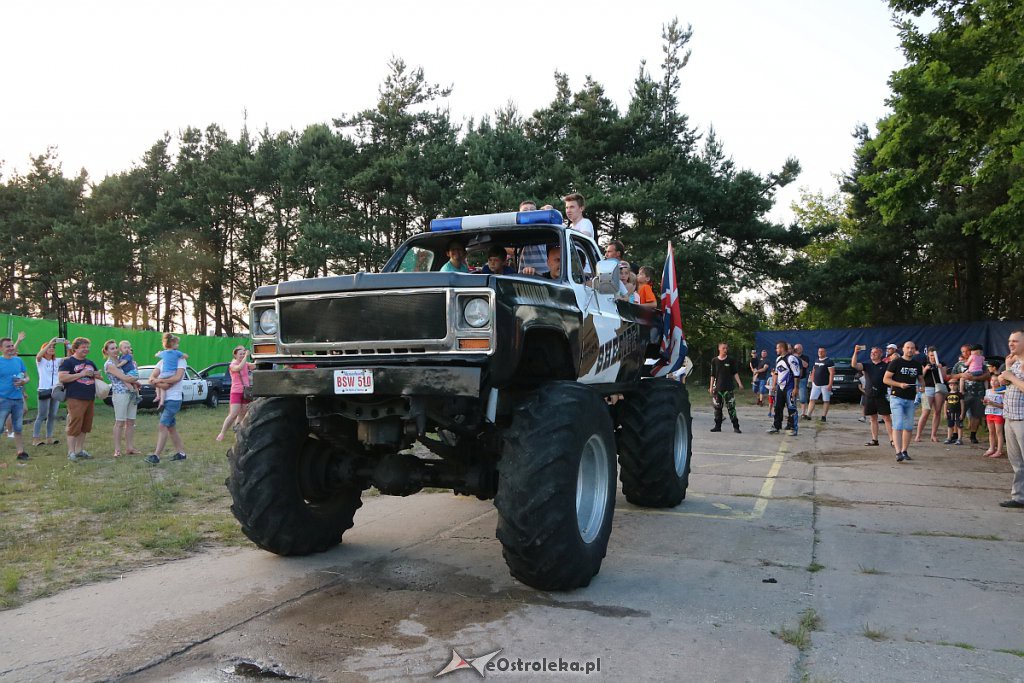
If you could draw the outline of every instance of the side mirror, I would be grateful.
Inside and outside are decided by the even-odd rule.
[[[620,290],[619,261],[615,259],[603,259],[597,263],[597,273],[594,279],[594,288],[598,293],[606,295],[614,295],[618,294]]]

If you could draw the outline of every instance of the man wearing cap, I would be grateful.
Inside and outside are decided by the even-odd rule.
[[[891,441],[893,440],[891,416],[891,408],[886,396],[884,380],[884,375],[888,364],[883,359],[883,350],[879,347],[872,347],[870,351],[870,359],[866,362],[862,363],[858,361],[858,353],[866,348],[861,345],[855,345],[850,365],[855,369],[863,373],[865,384],[864,416],[870,424],[871,438],[865,446],[878,446],[878,419],[880,415],[885,425]]]

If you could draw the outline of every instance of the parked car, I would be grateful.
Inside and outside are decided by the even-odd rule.
[[[849,358],[835,358],[835,373],[833,381],[832,403],[847,402],[858,403],[861,397],[860,384],[857,371],[851,366]]]
[[[211,398],[210,383],[199,375],[194,368],[188,366],[182,381],[183,406],[204,403],[213,407],[217,406],[220,398]],[[138,407],[142,409],[151,409],[156,407],[156,390],[149,383],[149,379],[155,365],[139,366],[139,376],[141,384],[140,394],[142,399]],[[113,404],[109,395],[103,402],[108,405]]]
[[[220,401],[230,401],[231,379],[228,369],[229,363],[223,362],[214,364],[200,371],[198,375],[208,381],[210,389],[207,401],[207,405],[211,407],[216,407]]]

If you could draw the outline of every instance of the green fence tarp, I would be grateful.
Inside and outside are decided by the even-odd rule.
[[[68,323],[68,338],[85,337],[91,341],[90,357],[101,369],[104,362],[102,351],[103,343],[109,339],[119,341],[126,340],[131,343],[137,365],[150,365],[156,362],[155,354],[162,349],[162,333],[83,324]],[[35,357],[42,345],[58,335],[58,322],[53,320],[41,320],[5,314],[0,314],[0,337],[10,336],[15,341],[19,332],[24,331],[27,338],[19,345],[18,354],[26,365],[31,381],[27,388],[29,409],[36,408],[38,381]],[[218,337],[191,335],[178,335],[181,339],[180,350],[189,355],[188,364],[197,371],[215,363],[231,361],[231,350],[239,344],[250,346],[248,337]],[[58,356],[63,355],[63,350],[58,344],[57,351]]]

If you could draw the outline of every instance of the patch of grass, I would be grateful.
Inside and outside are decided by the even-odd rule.
[[[933,537],[941,537],[960,538],[970,540],[995,541],[1003,541],[1002,538],[996,535],[983,535],[965,534],[949,532],[918,531],[908,534],[912,536]]]
[[[809,648],[811,644],[811,633],[821,628],[823,621],[813,608],[808,608],[801,613],[800,620],[796,628],[782,627],[771,633],[784,642],[794,646],[803,651]]]
[[[808,565],[807,570],[808,572],[815,573],[820,571],[826,568],[825,566],[816,562],[812,562],[812,563]]]
[[[994,651],[998,652],[1013,655],[1024,659],[1024,650],[1004,649],[997,649]]]
[[[875,575],[883,574],[884,572],[876,568],[872,567],[866,567],[862,565],[858,565],[859,569],[862,574]]]
[[[27,600],[50,595],[73,585],[104,578],[160,560],[187,555],[203,547],[248,544],[230,512],[230,497],[223,483],[229,471],[225,454],[229,444],[214,441],[228,407],[212,410],[202,407],[187,408],[178,418],[189,459],[183,462],[164,461],[155,467],[145,463],[140,455],[112,459],[112,408],[97,403],[93,430],[86,443],[95,460],[75,463],[68,462],[64,445],[31,448],[31,460],[23,466],[0,468],[0,609],[15,607]],[[143,411],[137,419],[136,446],[147,453],[155,443],[157,414]],[[3,452],[0,458],[10,462],[10,453]]]
[[[824,623],[822,619],[813,608],[808,608],[801,613],[800,626],[809,631],[819,631]]]
[[[17,592],[23,574],[19,570],[12,567],[5,567],[0,574],[0,587],[4,594],[13,594]]]
[[[870,625],[864,624],[862,631],[862,635],[871,640],[877,642],[891,639],[886,629],[878,629],[870,627]]]
[[[811,644],[810,632],[804,628],[799,626],[795,628],[782,627],[777,631],[771,633],[784,642],[794,646],[802,651],[808,649]]]

